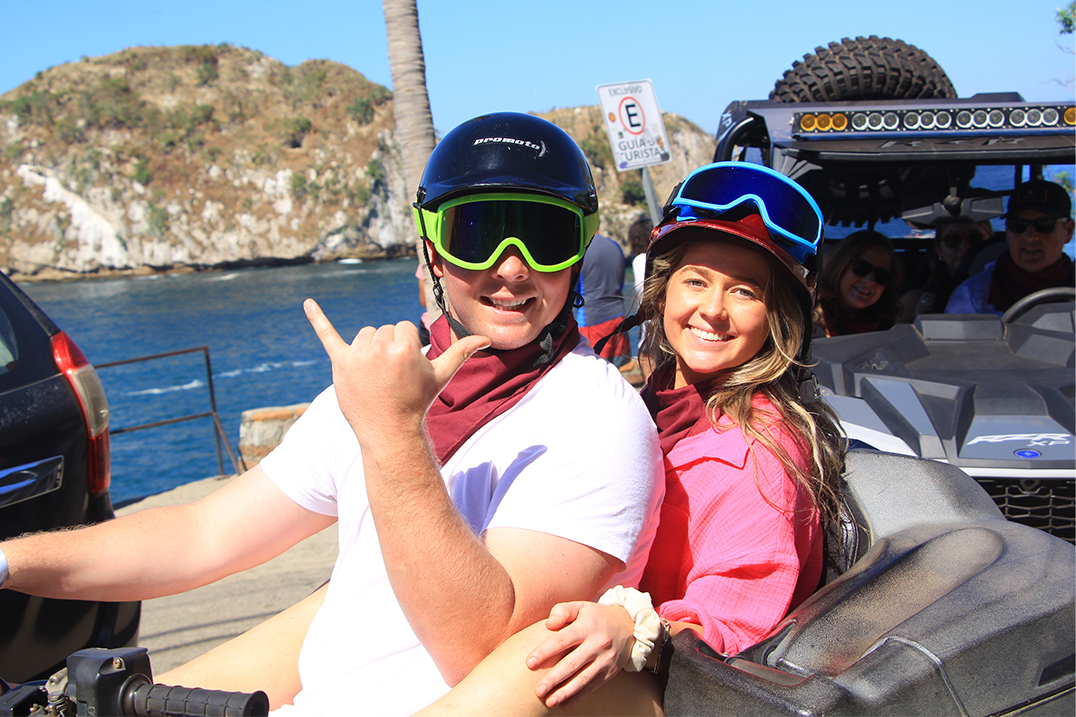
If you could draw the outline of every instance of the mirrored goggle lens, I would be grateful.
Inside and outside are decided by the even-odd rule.
[[[812,201],[786,180],[757,168],[742,164],[731,166],[716,166],[700,170],[686,179],[678,192],[677,198],[703,205],[716,212],[724,212],[742,203],[754,195],[764,203],[764,217],[773,228],[780,230],[794,238],[812,246],[820,239],[822,229],[819,213]]]
[[[536,202],[495,200],[473,202],[449,207],[443,210],[441,249],[453,258],[472,264],[484,264],[499,254],[505,239],[517,238],[526,248],[536,268],[560,265],[582,255],[582,224],[580,215],[560,206]]]

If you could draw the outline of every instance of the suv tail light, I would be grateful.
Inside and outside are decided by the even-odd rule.
[[[86,425],[89,459],[89,489],[92,495],[102,494],[110,488],[110,477],[109,408],[103,385],[95,369],[69,336],[61,331],[51,338],[55,364],[65,376],[78,397]]]

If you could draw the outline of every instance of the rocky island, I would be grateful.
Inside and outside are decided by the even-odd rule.
[[[398,256],[413,253],[415,235],[395,132],[392,93],[345,64],[313,59],[292,68],[255,50],[225,44],[213,46],[139,47],[50,68],[0,97],[0,269],[22,279],[49,279]],[[593,167],[603,208],[601,231],[623,241],[627,227],[645,208],[638,172],[616,172],[598,107],[550,109],[540,115],[562,126],[583,147]],[[712,157],[714,137],[684,119],[665,114],[673,161],[652,169],[656,192],[663,199],[679,177]]]

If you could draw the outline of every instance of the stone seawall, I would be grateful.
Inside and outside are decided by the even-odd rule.
[[[310,403],[302,403],[289,406],[260,408],[243,411],[241,418],[239,450],[247,469],[253,468],[274,448],[280,443],[287,431],[305,411]]]

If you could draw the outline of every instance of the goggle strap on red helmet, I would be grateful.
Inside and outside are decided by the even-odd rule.
[[[797,355],[793,375],[797,382],[800,401],[805,404],[813,403],[821,401],[821,393],[816,375],[813,373],[812,344],[813,323],[810,314],[811,307],[808,305],[805,320],[805,331],[800,349]],[[818,241],[814,262],[818,272],[821,272],[824,242]]]
[[[813,372],[812,366],[811,346],[812,338],[809,325],[799,352],[796,358],[796,364],[793,369],[793,376],[797,383],[799,397],[801,402],[806,404],[821,401],[821,395],[817,378]]]

